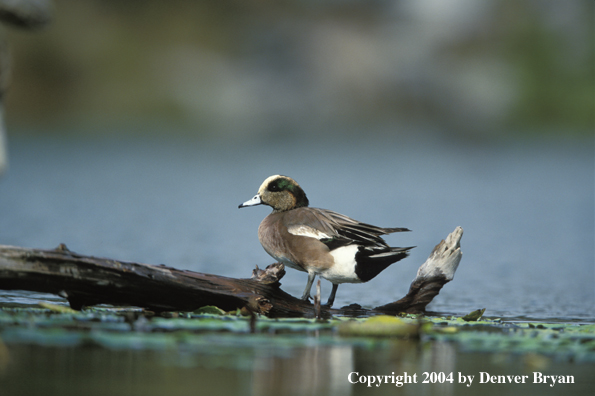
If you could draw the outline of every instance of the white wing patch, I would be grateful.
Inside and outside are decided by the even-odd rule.
[[[318,240],[322,239],[331,238],[328,234],[311,227],[303,225],[296,225],[288,227],[288,232],[293,235],[304,236],[318,239]]]

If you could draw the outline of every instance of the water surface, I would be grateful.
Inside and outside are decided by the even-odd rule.
[[[458,314],[485,307],[488,317],[572,321],[592,321],[594,316],[594,220],[593,155],[591,143],[567,141],[543,142],[532,141],[485,145],[462,145],[436,139],[431,142],[402,138],[322,140],[310,136],[277,142],[212,142],[181,138],[148,138],[120,137],[114,134],[100,138],[27,136],[10,139],[10,170],[0,182],[0,244],[52,249],[62,242],[78,253],[170,266],[235,277],[248,277],[255,265],[264,266],[274,261],[262,250],[257,238],[258,224],[271,210],[263,206],[238,210],[237,206],[254,195],[263,179],[275,173],[293,176],[305,190],[312,206],[332,209],[362,221],[389,227],[408,227],[414,231],[386,237],[392,246],[416,246],[410,257],[394,265],[367,284],[340,286],[335,304],[359,303],[370,307],[402,298],[420,265],[424,262],[434,246],[458,225],[466,230],[462,240],[463,259],[453,282],[447,284],[429,308],[434,311]],[[281,286],[292,295],[301,296],[307,275],[290,269]],[[0,292],[0,303],[33,304],[41,295],[16,292]],[[323,299],[330,293],[330,283],[322,281]]]

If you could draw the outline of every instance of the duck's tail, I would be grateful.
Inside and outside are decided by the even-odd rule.
[[[355,273],[362,282],[366,282],[372,279],[389,266],[394,263],[408,256],[409,250],[415,247],[399,248],[401,247],[374,247],[360,246],[355,256],[356,265],[355,268]]]

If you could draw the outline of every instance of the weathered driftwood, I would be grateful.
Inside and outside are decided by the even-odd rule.
[[[215,305],[226,311],[241,309],[274,317],[313,317],[315,313],[314,305],[294,297],[281,290],[279,281],[285,272],[283,265],[278,263],[268,266],[266,270],[254,269],[252,279],[238,279],[177,269],[161,265],[151,265],[84,256],[70,251],[63,245],[53,250],[30,249],[0,245],[0,289],[13,290],[26,290],[53,293],[65,297],[73,309],[80,309],[85,306],[104,304],[137,306],[156,311],[192,311],[207,305]],[[423,313],[426,306],[453,277],[462,255],[459,243],[464,230],[458,226],[448,237],[437,245],[426,262],[420,267],[407,295],[400,300],[372,309],[365,309],[355,304],[338,309],[321,308],[320,316],[325,317],[332,315],[360,315],[382,313],[395,314],[400,312]]]

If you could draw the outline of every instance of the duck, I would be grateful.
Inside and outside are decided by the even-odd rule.
[[[390,247],[380,236],[393,233],[411,231],[407,228],[384,228],[361,222],[333,211],[309,206],[309,201],[304,191],[298,183],[290,177],[281,175],[274,175],[265,179],[253,198],[239,205],[240,208],[262,205],[268,205],[274,210],[262,220],[258,229],[258,238],[265,251],[277,261],[292,269],[307,272],[308,280],[301,299],[307,301],[311,298],[310,293],[316,275],[332,283],[332,289],[325,307],[331,308],[334,302],[339,283],[364,283],[370,281],[390,265],[407,257],[412,247]]]

